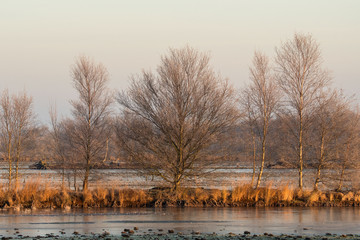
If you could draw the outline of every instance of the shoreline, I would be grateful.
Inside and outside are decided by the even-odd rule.
[[[153,208],[176,207],[208,207],[212,208],[221,207],[360,207],[360,191],[352,192],[316,191],[293,189],[286,186],[279,188],[271,188],[271,186],[255,189],[248,185],[242,185],[230,190],[194,188],[184,188],[177,191],[173,192],[165,188],[161,188],[145,190],[134,189],[98,188],[83,192],[64,189],[51,188],[47,187],[43,188],[38,183],[28,184],[18,190],[7,191],[0,188],[0,209],[5,210],[12,209],[16,211],[27,209],[68,209],[91,208]]]
[[[252,234],[246,231],[241,234],[230,233],[226,234],[212,234],[194,233],[190,234],[174,233],[153,233],[141,234],[124,232],[123,234],[119,235],[113,235],[107,232],[100,234],[90,234],[82,235],[75,233],[70,236],[64,236],[55,234],[51,234],[32,236],[24,236],[20,234],[15,235],[11,236],[4,236],[0,235],[1,239],[5,240],[14,239],[30,240],[37,239],[45,239],[76,240],[95,239],[118,240],[124,239],[141,240],[183,240],[188,240],[192,239],[197,240],[230,240],[234,239],[235,240],[244,239],[248,240],[252,239],[257,240],[277,240],[281,239],[314,240],[348,239],[360,239],[360,235],[356,234],[344,234],[340,235],[328,233],[321,235],[310,235],[288,234],[278,234],[278,235],[269,233],[259,234]]]

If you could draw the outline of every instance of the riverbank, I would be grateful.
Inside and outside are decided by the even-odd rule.
[[[135,189],[119,189],[114,187],[110,189],[101,188],[97,188],[86,191],[72,191],[68,189],[61,189],[42,185],[38,182],[30,182],[15,190],[8,190],[4,188],[0,188],[0,209],[13,209],[17,210],[26,209],[61,208],[59,209],[76,208],[100,208],[141,207],[282,207],[295,206],[299,207],[322,206],[360,206],[360,191],[354,192],[337,192],[329,191],[325,192],[295,189],[287,186],[276,188],[270,186],[255,189],[250,186],[245,184],[229,190],[194,188],[186,188],[180,189],[174,192],[167,188],[156,188],[147,190]]]

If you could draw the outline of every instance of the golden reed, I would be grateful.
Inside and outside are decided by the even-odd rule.
[[[360,192],[348,192],[344,193],[328,191],[328,192],[301,190],[293,188],[287,185],[277,188],[273,188],[270,184],[265,187],[254,189],[250,184],[242,184],[232,188],[231,190],[221,189],[185,188],[181,188],[174,192],[167,188],[151,189],[147,190],[123,188],[123,189],[114,187],[107,189],[98,187],[85,191],[73,191],[66,188],[56,187],[51,187],[46,184],[41,184],[40,179],[26,183],[22,186],[12,190],[8,190],[6,186],[0,186],[0,208],[5,209],[24,209],[57,208],[63,209],[72,208],[82,208],[95,207],[99,208],[138,207],[232,207],[261,207],[294,206],[360,206]]]

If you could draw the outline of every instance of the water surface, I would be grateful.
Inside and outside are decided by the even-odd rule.
[[[52,233],[60,235],[60,231],[64,231],[66,236],[70,236],[75,231],[81,234],[101,233],[107,231],[113,234],[121,234],[124,228],[131,228],[138,227],[137,235],[152,232],[159,232],[159,228],[165,232],[170,229],[187,234],[193,232],[226,234],[230,232],[238,234],[248,230],[252,233],[261,234],[266,232],[276,234],[303,234],[307,235],[331,233],[338,234],[360,234],[360,208],[301,208],[287,207],[285,208],[176,208],[154,209],[94,209],[65,211],[57,210],[42,210],[22,212],[0,212],[0,235],[11,236],[16,236],[16,231],[23,235],[38,236]]]

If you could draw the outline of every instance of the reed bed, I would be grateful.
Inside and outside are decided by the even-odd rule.
[[[230,190],[222,189],[181,188],[176,191],[172,191],[168,188],[156,188],[147,190],[123,188],[123,189],[114,187],[107,189],[98,187],[87,191],[73,191],[65,188],[57,187],[51,187],[36,180],[25,184],[17,189],[9,190],[4,186],[0,186],[0,208],[5,209],[14,209],[18,210],[23,209],[58,208],[62,209],[77,208],[109,208],[132,207],[273,207],[296,206],[360,206],[360,191],[340,192],[336,192],[330,191],[326,192],[295,189],[288,185],[278,188],[273,188],[270,184],[262,188],[254,189],[250,184],[242,184]]]

